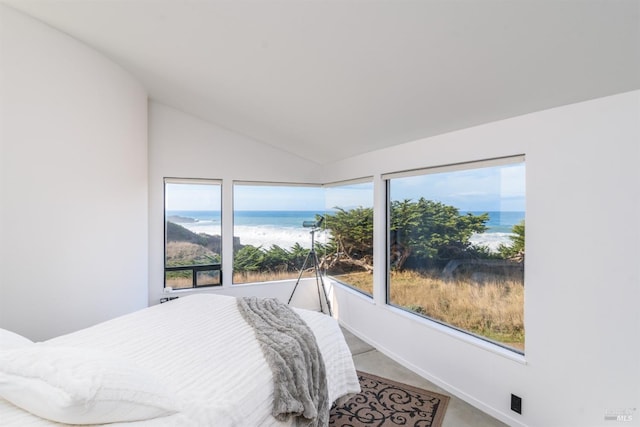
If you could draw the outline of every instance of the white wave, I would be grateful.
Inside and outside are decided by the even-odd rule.
[[[244,245],[261,246],[265,249],[269,249],[272,245],[276,245],[288,250],[298,242],[304,248],[309,249],[311,245],[311,236],[309,228],[295,227],[282,227],[263,225],[261,226],[235,226],[234,231],[234,236],[240,238],[240,243]],[[221,235],[221,225],[210,222],[197,222],[199,223],[181,224],[182,226],[195,233],[203,233],[211,235]],[[318,231],[315,235],[317,243],[325,243],[327,239],[328,231]]]
[[[311,238],[310,229],[306,228],[293,228],[266,226],[236,226],[234,229],[234,235],[240,238],[240,243],[244,245],[261,246],[265,249],[269,249],[272,245],[276,245],[288,250],[298,242],[304,248],[309,249],[311,246]],[[320,231],[315,234],[316,242],[322,243],[326,241],[326,232]]]
[[[514,235],[511,233],[474,233],[469,240],[473,245],[478,246],[485,246],[489,248],[492,252],[497,252],[501,245],[509,246],[512,244],[512,240],[509,237]]]

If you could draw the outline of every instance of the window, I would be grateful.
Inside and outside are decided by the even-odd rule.
[[[337,280],[371,296],[373,291],[373,184],[370,180],[363,182],[357,182],[329,185],[325,187],[325,202],[326,208],[325,225],[328,230],[323,261],[327,274]]]
[[[322,252],[319,248],[324,237],[324,230],[303,226],[315,224],[324,211],[324,200],[322,187],[318,186],[248,183],[234,183],[234,268],[233,283],[244,283],[296,279],[304,265],[303,278],[314,276],[313,263],[308,261],[304,266],[311,247],[311,231],[314,231],[314,238],[317,242],[316,251],[319,257]]]
[[[221,285],[221,185],[219,181],[175,179],[166,178],[164,186],[165,193],[165,286],[177,289]]]
[[[523,157],[510,158],[387,175],[389,214],[388,249],[389,274],[388,285],[388,303],[522,353],[524,348],[525,165]]]

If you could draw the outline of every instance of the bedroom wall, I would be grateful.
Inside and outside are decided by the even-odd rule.
[[[527,173],[527,217],[525,314],[526,354],[523,358],[384,305],[384,253],[377,251],[375,302],[338,284],[333,288],[340,320],[345,326],[418,373],[487,412],[514,426],[599,426],[613,424],[640,425],[640,389],[640,244],[640,166],[640,90],[483,125],[370,153],[330,165],[325,174],[333,180],[374,174],[377,186],[376,213],[384,210],[384,193],[380,173],[525,153]],[[629,411],[633,421],[618,423],[604,420],[606,411]],[[510,411],[510,393],[523,397],[523,415]],[[376,247],[384,247],[384,221],[376,219]]]
[[[75,330],[147,306],[147,99],[144,89],[118,66],[98,53],[64,34],[7,7],[0,5],[0,278],[0,326],[39,340]]]
[[[151,102],[149,112],[149,210],[150,214],[149,231],[149,304],[156,304],[163,295],[164,281],[164,240],[163,177],[186,178],[202,178],[223,180],[222,218],[233,218],[233,202],[232,195],[233,181],[256,181],[294,183],[318,183],[321,171],[319,165],[263,143],[233,132],[158,102]],[[237,295],[271,296],[287,300],[295,281],[274,282],[266,284],[231,285],[233,232],[232,222],[223,220],[223,246],[222,251],[223,287],[202,289],[194,292],[210,292]],[[318,303],[311,290],[315,291],[315,286],[301,286],[292,303],[302,307],[315,307]],[[194,291],[176,291],[173,295],[185,295]]]

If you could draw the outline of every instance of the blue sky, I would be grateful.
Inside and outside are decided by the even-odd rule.
[[[323,189],[319,187],[295,186],[272,186],[234,185],[234,210],[299,210],[320,211],[324,210],[324,200]]]
[[[221,189],[220,185],[196,184],[187,184],[167,183],[165,189],[165,209],[170,210],[199,210],[216,211],[220,210],[221,204]]]
[[[338,206],[345,208],[361,207],[373,207],[373,183],[362,183],[332,187],[280,186],[263,186],[235,185],[234,190],[234,210],[284,210],[315,211],[320,212]]]
[[[332,187],[290,186],[282,185],[234,185],[234,209],[241,210],[275,210],[322,211],[338,206],[348,208],[362,206],[371,207],[373,203],[372,183],[366,183]],[[168,183],[166,189],[166,210],[220,210],[220,185],[178,184]]]
[[[490,167],[442,173],[438,173],[395,179],[391,180],[391,200],[402,200],[406,199],[417,200],[421,197],[430,200],[434,200],[456,207],[462,211],[525,211],[525,163],[519,163],[511,165]]]
[[[422,197],[457,207],[460,211],[525,211],[525,166],[523,162],[517,164],[391,179],[391,200],[411,199],[415,201]],[[331,187],[323,187],[270,185],[234,185],[234,210],[278,210],[323,211],[337,206],[348,209],[355,207],[373,207],[373,184],[369,182]],[[167,189],[166,209],[171,210],[220,210],[221,195],[219,185],[177,184],[168,183]]]
[[[370,182],[363,183],[337,186],[333,187],[325,187],[325,209],[330,210],[336,207],[340,207],[344,209],[348,209],[360,207],[373,207],[373,183]]]

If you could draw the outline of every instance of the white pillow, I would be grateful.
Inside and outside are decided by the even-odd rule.
[[[34,344],[26,347],[0,350],[0,396],[26,411],[52,421],[70,424],[96,424],[144,420],[167,415],[177,412],[176,397],[168,392],[166,387],[154,376],[128,360],[95,350],[67,347],[59,347],[43,344]]]
[[[27,338],[16,333],[0,328],[0,350],[4,349],[24,346],[33,344],[33,342]]]

